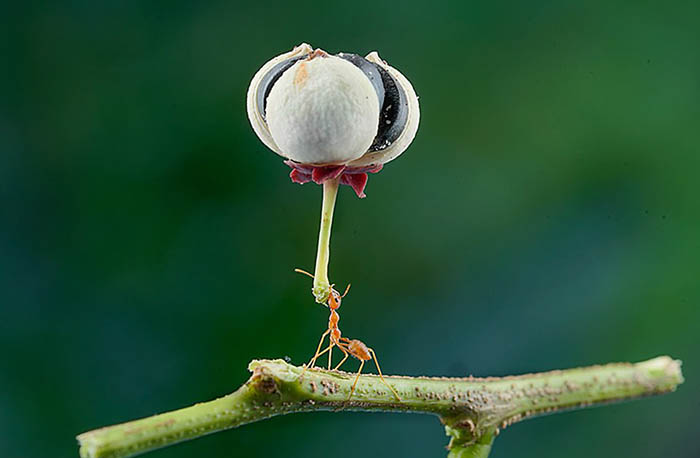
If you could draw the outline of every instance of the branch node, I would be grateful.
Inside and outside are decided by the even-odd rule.
[[[280,391],[276,380],[267,367],[260,365],[253,370],[253,374],[249,380],[250,387],[262,394],[271,395],[275,394],[279,395]]]

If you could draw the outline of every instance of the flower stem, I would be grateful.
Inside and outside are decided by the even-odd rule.
[[[401,396],[400,403],[376,375],[362,375],[351,400],[347,401],[355,374],[317,369],[305,370],[280,360],[253,360],[248,367],[254,373],[245,384],[233,393],[218,399],[178,410],[84,433],[78,436],[81,458],[124,458],[189,439],[278,415],[296,412],[327,410],[393,411],[426,413],[439,415],[451,440],[449,447],[451,458],[487,458],[493,439],[501,429],[513,423],[533,416],[670,392],[683,382],[679,361],[664,356],[638,363],[620,363],[502,378],[470,378],[385,377]]]
[[[319,235],[313,286],[313,294],[317,303],[326,303],[331,289],[328,273],[328,268],[330,253],[330,240],[334,209],[339,185],[339,178],[327,180],[323,184],[323,197]]]

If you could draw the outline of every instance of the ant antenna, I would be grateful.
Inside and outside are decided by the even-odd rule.
[[[313,275],[308,272],[301,269],[295,268],[294,270],[295,272],[303,274],[308,276],[312,278],[315,278],[314,275]]]

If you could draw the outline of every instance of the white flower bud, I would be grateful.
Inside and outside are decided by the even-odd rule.
[[[364,155],[372,144],[378,131],[379,100],[371,82],[360,69],[348,61],[335,56],[322,55],[298,61],[281,75],[271,90],[267,99],[265,117],[273,140],[286,157],[298,163],[311,164],[345,164]]]
[[[320,50],[314,51],[308,44],[302,44],[289,52],[276,57],[264,65],[255,75],[248,90],[247,103],[248,114],[254,130],[264,143],[275,152],[299,165],[320,167],[334,165],[344,165],[349,171],[365,169],[378,170],[385,163],[397,157],[409,146],[416,134],[419,120],[418,99],[409,81],[395,69],[387,64],[374,52],[363,58],[357,55],[341,53],[333,57]]]

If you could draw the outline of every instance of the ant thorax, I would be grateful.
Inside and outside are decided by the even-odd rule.
[[[336,342],[336,346],[341,336],[341,332],[340,330],[336,328],[331,331],[331,341],[332,341]]]
[[[338,313],[334,310],[332,308],[329,318],[329,329],[333,330],[338,328],[339,317]]]

